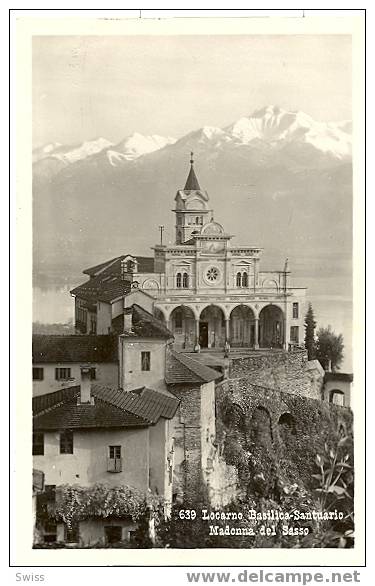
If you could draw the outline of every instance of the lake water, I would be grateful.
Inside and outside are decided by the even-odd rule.
[[[335,278],[326,277],[322,278],[312,277],[299,277],[293,280],[295,286],[308,286],[307,299],[312,303],[318,327],[331,325],[335,332],[343,334],[345,347],[344,352],[345,356],[341,368],[341,372],[352,372],[352,305],[350,281],[350,274],[339,279],[336,274]],[[74,300],[70,295],[69,291],[77,285],[79,281],[71,284],[58,287],[34,287],[33,294],[33,321],[46,324],[59,323],[67,323],[74,320]]]

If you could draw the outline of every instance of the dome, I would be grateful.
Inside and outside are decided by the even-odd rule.
[[[224,234],[224,230],[221,224],[212,220],[211,221],[204,225],[201,231],[201,234],[210,235],[215,235]]]

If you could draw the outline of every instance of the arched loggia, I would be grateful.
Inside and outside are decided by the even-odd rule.
[[[272,305],[266,305],[261,311],[259,315],[259,337],[260,347],[267,348],[283,348],[285,339],[284,316],[283,311],[278,306]]]
[[[189,307],[181,305],[173,309],[170,315],[169,322],[169,326],[175,338],[175,345],[183,349],[193,349],[195,342],[195,320],[193,312]]]
[[[233,309],[230,315],[230,345],[233,347],[253,347],[255,344],[255,317],[254,313],[250,307],[241,304]]]
[[[225,323],[225,318],[223,310],[219,307],[214,305],[211,305],[202,310],[199,321],[199,344],[201,348],[223,348],[225,343],[226,336]]]

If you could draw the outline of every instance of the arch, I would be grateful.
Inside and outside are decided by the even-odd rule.
[[[225,312],[219,305],[209,304],[201,310],[199,318],[199,343],[202,348],[211,348],[224,347],[226,334],[225,329]]]
[[[158,291],[160,287],[158,282],[154,279],[146,279],[142,284],[142,289],[148,290],[149,289],[153,290]]]
[[[345,406],[345,394],[342,390],[338,389],[331,389],[329,395],[329,402],[337,405],[344,406]]]
[[[269,411],[264,407],[260,405],[254,409],[252,416],[250,420],[250,438],[253,443],[258,445],[269,446],[272,442],[273,439],[272,434],[272,430],[271,417]]]
[[[236,279],[236,285],[237,287],[241,287],[241,272],[237,272]]]
[[[182,282],[182,276],[180,272],[178,272],[176,276],[176,286],[177,288],[181,288]]]
[[[189,306],[181,305],[174,308],[171,312],[169,318],[169,327],[173,334],[174,334],[176,346],[184,349],[189,348],[193,348],[195,341],[195,317],[193,311]]]
[[[230,316],[230,342],[232,347],[252,347],[255,342],[255,316],[253,311],[248,305],[239,305],[232,309]]]
[[[265,289],[272,289],[278,291],[279,287],[279,285],[277,281],[273,279],[265,278],[262,283],[262,288]]]
[[[296,435],[296,429],[295,420],[293,416],[288,412],[284,412],[280,417],[278,421],[278,426],[279,434],[282,440],[286,443],[290,440],[290,436]]]
[[[182,287],[184,288],[188,288],[189,286],[189,276],[187,272],[184,272],[182,278]]]
[[[283,348],[285,340],[284,323],[284,312],[276,305],[272,304],[264,306],[259,314],[259,339],[260,347],[267,348]]]
[[[242,275],[242,284],[241,282],[242,287],[248,287],[248,275],[246,271],[244,271]]]

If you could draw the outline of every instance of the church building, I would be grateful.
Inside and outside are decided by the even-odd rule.
[[[232,235],[226,232],[222,224],[216,221],[207,191],[201,188],[194,167],[193,153],[191,153],[190,168],[184,188],[177,191],[175,198],[175,245],[155,244],[153,258],[123,255],[86,270],[91,279],[72,291],[76,302],[76,330],[81,333],[107,334],[115,330],[116,318],[126,310],[126,297],[131,290],[138,289],[147,295],[154,315],[163,320],[174,336],[176,349],[198,352],[205,349],[258,348],[290,349],[303,343],[303,322],[305,310],[305,289],[292,287],[287,260],[280,270],[262,271],[260,265],[263,249],[257,246],[232,244]]]

